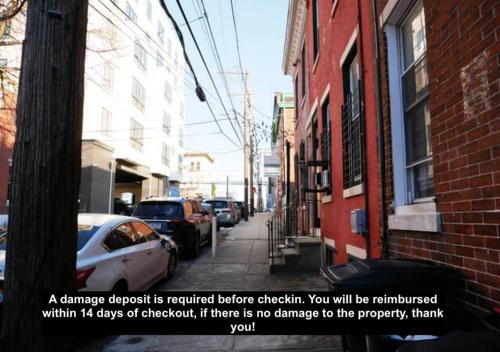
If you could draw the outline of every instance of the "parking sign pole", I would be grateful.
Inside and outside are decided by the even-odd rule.
[[[217,217],[212,217],[212,258],[215,258],[216,254],[216,249],[217,231]]]

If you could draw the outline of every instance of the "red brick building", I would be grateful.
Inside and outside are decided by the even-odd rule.
[[[473,305],[487,308],[500,305],[500,116],[499,109],[500,67],[500,35],[498,17],[500,3],[494,0],[444,1],[376,0],[376,11],[381,63],[381,100],[384,129],[385,161],[385,186],[388,233],[388,255],[392,257],[421,258],[460,269],[467,278],[462,298]]]
[[[322,256],[324,264],[339,264],[349,260],[379,257],[381,252],[380,207],[376,129],[377,125],[374,66],[373,18],[370,1],[326,1],[322,0],[300,1],[291,0],[289,10],[283,67],[285,73],[291,76],[294,82],[296,98],[296,121],[295,142],[297,153],[297,186],[299,232],[322,236]],[[364,223],[356,229],[351,224],[352,211]]]
[[[15,138],[15,118],[16,96],[7,89],[3,89],[0,93],[0,214],[8,214],[8,208],[9,184],[10,176],[10,169]],[[4,87],[11,87],[5,80]]]

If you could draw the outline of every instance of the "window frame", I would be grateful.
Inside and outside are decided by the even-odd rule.
[[[315,62],[317,59],[319,55],[320,49],[320,29],[319,6],[319,0],[313,0],[312,3],[312,15],[313,19],[312,21],[313,29],[312,27],[313,41],[313,58],[314,58],[313,62]]]

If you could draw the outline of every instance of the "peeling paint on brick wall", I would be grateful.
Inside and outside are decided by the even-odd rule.
[[[475,57],[473,61],[467,65],[461,68],[460,76],[463,94],[463,102],[464,116],[466,120],[470,119],[485,111],[491,110],[491,103],[489,98],[488,77],[488,61],[489,53],[485,49],[482,53]]]

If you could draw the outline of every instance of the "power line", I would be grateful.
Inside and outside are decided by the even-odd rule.
[[[223,80],[232,109],[241,134],[243,135],[241,124],[237,117],[236,111],[230,90],[226,75],[225,75],[222,62],[220,56],[214,36],[208,15],[205,7],[204,0],[200,0],[203,10],[203,14],[206,20],[216,56],[216,61],[218,64]]]
[[[239,64],[241,75],[242,81],[244,81],[244,78],[242,64],[241,55],[240,51],[238,34],[235,15],[234,9],[233,0],[230,1],[232,15],[234,30],[235,34],[236,44],[238,56]]]
[[[226,114],[228,114],[227,110],[224,104],[217,87],[210,71],[198,43],[187,18],[185,14],[184,10],[179,0],[176,0],[177,4],[186,23],[189,31],[193,40],[207,72],[216,92],[219,99],[223,107]],[[239,142],[241,143],[241,139],[233,124],[231,120],[229,120],[231,126]],[[221,133],[225,134],[221,128]],[[162,2],[163,4],[163,0],[159,0]],[[210,105],[209,107],[210,111],[211,109]],[[227,135],[226,138],[230,138]],[[215,119],[215,115],[214,116]]]

